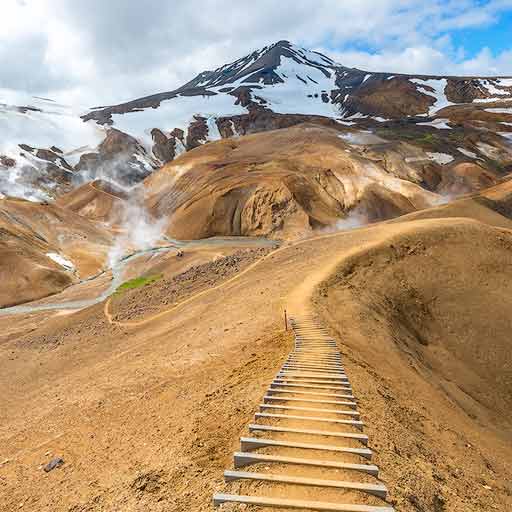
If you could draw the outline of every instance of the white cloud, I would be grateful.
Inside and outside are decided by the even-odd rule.
[[[494,24],[501,11],[512,7],[512,0],[429,0],[281,0],[277,9],[275,0],[261,0],[254,2],[227,0],[195,0],[191,2],[162,2],[158,0],[86,0],[78,2],[71,0],[2,0],[2,30],[0,34],[0,88],[21,89],[33,94],[53,97],[62,102],[79,102],[85,105],[108,104],[174,88],[193,78],[200,71],[213,68],[240,57],[252,50],[281,39],[288,39],[296,43],[324,50],[346,65],[377,70],[429,73],[502,74],[511,72],[511,51],[495,55],[485,48],[475,57],[465,60],[463,49],[451,47],[450,31]]]
[[[473,58],[465,59],[460,55],[449,54],[433,47],[425,46],[405,47],[403,50],[386,50],[376,53],[372,53],[360,51],[349,51],[336,53],[330,52],[331,57],[349,67],[355,67],[371,71],[390,71],[400,73],[478,76],[482,75],[493,76],[499,75],[504,76],[512,76],[512,50],[505,51],[494,56],[488,48],[484,48]]]

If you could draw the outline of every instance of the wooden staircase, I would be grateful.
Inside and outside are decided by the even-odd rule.
[[[271,383],[255,415],[255,423],[248,425],[249,436],[240,438],[240,451],[234,453],[233,469],[224,471],[225,486],[233,493],[220,493],[213,495],[214,506],[230,503],[250,505],[259,508],[343,512],[392,512],[394,508],[385,503],[387,488],[378,478],[379,468],[370,463],[372,452],[368,445],[368,436],[363,433],[364,424],[357,409],[357,401],[343,366],[342,358],[335,341],[311,316],[290,319],[295,337],[295,346]]]

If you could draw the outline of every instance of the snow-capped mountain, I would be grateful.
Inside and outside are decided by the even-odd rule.
[[[307,121],[334,124],[347,129],[371,129],[386,123],[391,126],[401,124],[428,126],[434,131],[463,127],[509,135],[512,118],[512,78],[474,78],[423,76],[369,72],[342,66],[323,54],[298,47],[286,41],[280,41],[212,71],[205,71],[178,89],[141,98],[125,103],[82,111],[59,105],[47,99],[15,97],[0,96],[0,168],[4,169],[0,177],[0,192],[36,199],[55,196],[79,183],[100,177],[133,184],[183,152],[213,140],[289,126]]]
[[[107,129],[100,124],[82,121],[83,110],[60,104],[45,98],[33,97],[0,89],[0,198],[2,194],[34,200],[46,200],[61,194],[82,183],[104,175],[122,183],[141,180],[158,166],[159,162],[147,153],[143,146],[135,139],[114,129]]]
[[[179,89],[149,96],[118,105],[96,109],[84,116],[84,120],[95,120],[101,125],[110,124],[119,128],[136,129],[135,123],[128,114],[144,112],[153,121],[158,121],[158,115],[147,112],[148,107],[160,111],[160,117],[164,117],[164,110],[182,130],[191,116],[201,114],[207,118],[245,114],[254,110],[266,110],[281,114],[294,114],[317,115],[340,119],[356,116],[384,116],[388,118],[400,118],[406,116],[431,116],[443,108],[451,105],[512,100],[512,78],[469,78],[420,76],[367,72],[337,64],[325,55],[298,47],[286,41],[279,41],[232,63],[211,71],[205,71]]]

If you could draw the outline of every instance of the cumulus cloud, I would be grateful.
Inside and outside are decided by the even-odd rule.
[[[60,101],[80,103],[88,106],[114,103],[177,87],[205,69],[211,69],[237,58],[252,50],[283,38],[333,54],[343,64],[357,67],[400,72],[431,73],[499,74],[510,73],[511,50],[496,55],[484,47],[477,56],[465,59],[463,49],[451,47],[451,31],[492,26],[504,10],[512,8],[512,0],[342,0],[280,0],[278,9],[274,0],[261,0],[249,3],[231,0],[196,0],[192,2],[173,2],[126,0],[2,0],[2,30],[0,34],[0,88],[20,89],[33,94],[53,97]]]
[[[512,49],[494,55],[489,48],[483,48],[474,58],[464,58],[462,52],[447,52],[431,46],[420,45],[396,50],[385,50],[373,53],[361,51],[329,52],[331,57],[349,67],[355,67],[370,71],[389,71],[398,73],[454,75],[469,76],[479,76],[483,75],[492,76],[499,75],[503,76],[512,75]]]

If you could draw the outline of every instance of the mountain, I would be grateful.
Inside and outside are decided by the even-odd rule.
[[[409,116],[432,116],[445,107],[459,104],[504,102],[512,100],[512,78],[470,78],[410,75],[368,72],[339,65],[324,55],[297,47],[286,41],[279,41],[232,63],[211,71],[205,71],[179,89],[149,96],[118,105],[96,109],[84,116],[84,120],[95,120],[100,124],[107,124],[119,127],[126,121],[123,115],[146,109],[174,108],[184,114],[188,123],[194,114],[212,112],[216,118],[246,113],[255,110],[266,110],[282,114],[304,114],[340,118],[368,116],[381,116],[393,119]],[[190,112],[185,112],[190,102],[182,99],[196,97]],[[181,106],[177,107],[176,102],[162,103],[178,97]],[[226,101],[226,95],[234,97]]]
[[[5,136],[0,146],[0,193],[38,200],[53,198],[93,179],[106,179],[130,186],[141,181],[155,170],[184,152],[214,140],[287,127],[306,122],[328,125],[337,124],[339,129],[355,134],[359,130],[386,130],[390,138],[411,140],[409,130],[432,133],[431,139],[452,139],[455,131],[468,162],[477,163],[482,160],[493,160],[493,166],[508,167],[508,140],[512,135],[512,78],[431,76],[368,72],[340,65],[321,53],[305,50],[285,41],[280,41],[212,71],[204,71],[179,88],[116,105],[79,111],[42,98],[27,98],[20,95],[3,99],[0,105],[0,129]]]
[[[0,274],[2,278],[2,286],[0,290],[0,308],[34,300],[60,291],[69,286],[97,275],[105,268],[114,237],[110,231],[86,218],[56,204],[40,204],[18,199],[5,199],[0,202]]]
[[[84,122],[80,117],[81,111],[45,98],[31,97],[21,94],[7,94],[1,89],[0,104],[0,131],[2,138],[0,145],[0,194],[39,201],[54,198],[87,181],[105,176],[125,184],[131,184],[141,180],[157,167],[158,163],[136,139],[114,129],[107,130],[98,124]]]

